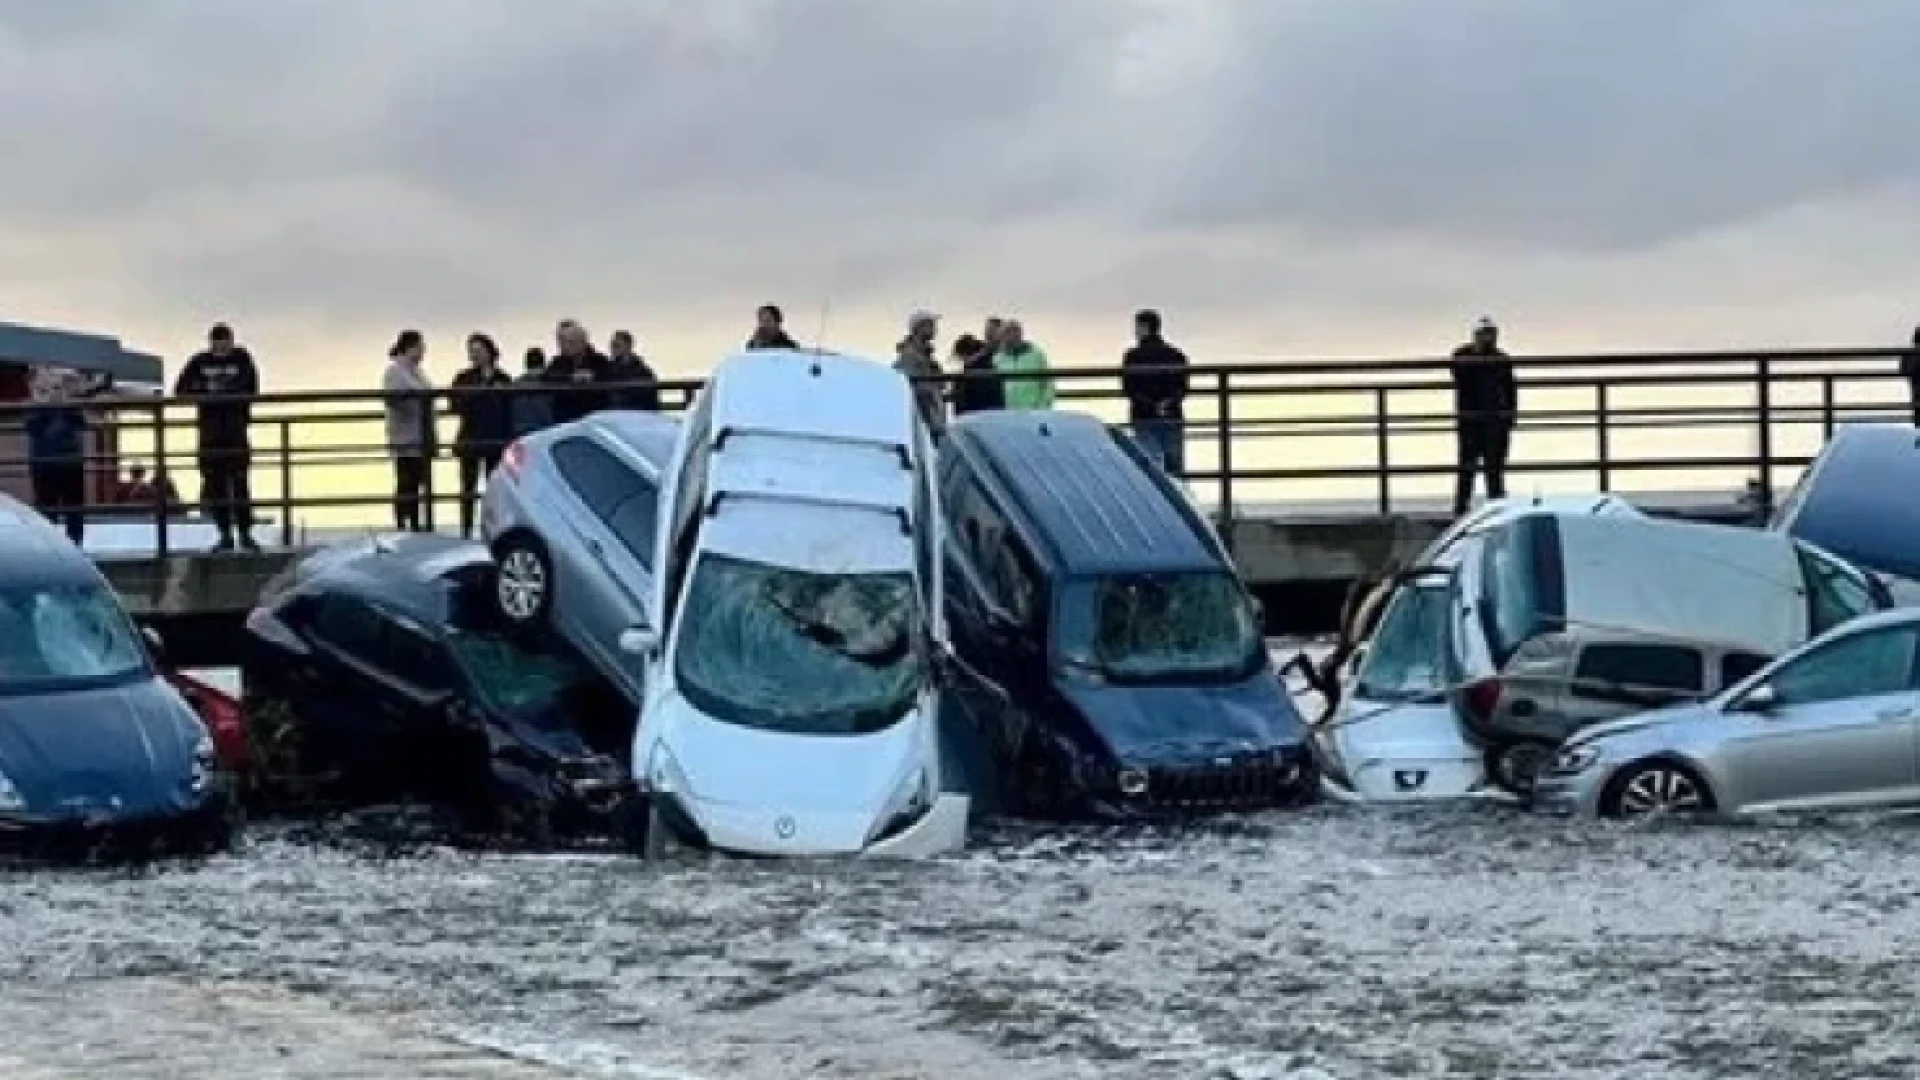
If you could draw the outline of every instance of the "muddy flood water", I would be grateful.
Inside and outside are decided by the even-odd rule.
[[[1165,832],[998,832],[961,856],[925,863],[772,863],[692,856],[653,866],[610,855],[478,855],[431,848],[395,853],[369,842],[266,827],[230,857],[140,870],[0,870],[0,1076],[21,1080],[175,1077],[638,1077],[654,1080],[1202,1078],[1541,1077],[1911,1077],[1919,1075],[1920,819],[1884,815],[1734,826],[1614,826],[1541,820],[1504,808],[1366,810],[1329,806]]]

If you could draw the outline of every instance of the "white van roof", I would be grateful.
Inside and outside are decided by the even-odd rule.
[[[734,355],[718,365],[708,384],[713,439],[725,438],[727,432],[776,431],[790,437],[860,441],[904,448],[914,454],[917,417],[908,380],[887,364],[855,357],[786,350],[761,350]]]
[[[1678,640],[1725,645],[1769,655],[1785,651],[1807,639],[1809,620],[1805,581],[1793,540],[1781,534],[1745,528],[1625,516],[1555,515],[1560,536],[1568,622]]]

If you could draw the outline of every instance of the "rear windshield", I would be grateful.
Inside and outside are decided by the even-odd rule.
[[[1655,706],[1704,694],[1705,659],[1698,649],[1676,644],[1598,644],[1586,646],[1575,669],[1573,693],[1582,698],[1633,705]]]

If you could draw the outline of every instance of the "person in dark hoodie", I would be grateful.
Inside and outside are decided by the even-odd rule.
[[[1129,403],[1131,425],[1135,441],[1173,478],[1183,478],[1185,462],[1184,401],[1189,392],[1188,359],[1184,352],[1168,343],[1164,338],[1162,316],[1155,310],[1139,310],[1134,319],[1136,344],[1125,353],[1122,362],[1122,386]]]
[[[59,519],[72,543],[79,547],[84,541],[86,494],[86,451],[88,423],[83,409],[73,402],[77,394],[68,379],[51,380],[38,407],[25,418],[24,425],[28,446],[30,480],[36,507],[51,521]]]
[[[953,411],[956,416],[976,412],[1004,410],[1005,406],[1004,388],[995,368],[993,349],[979,338],[967,333],[954,341],[953,352],[960,377],[954,380],[952,392]]]
[[[499,348],[490,336],[476,332],[467,339],[469,366],[456,374],[452,381],[451,409],[459,423],[453,447],[459,470],[459,497],[461,536],[472,537],[476,501],[482,485],[498,466],[505,446],[514,436],[514,401],[503,388],[511,386],[514,380],[500,366]]]
[[[1457,438],[1456,487],[1454,506],[1456,516],[1464,514],[1470,506],[1475,474],[1484,473],[1488,499],[1505,497],[1505,473],[1513,430],[1517,422],[1518,392],[1512,362],[1498,344],[1499,328],[1485,317],[1476,325],[1471,342],[1455,350],[1451,366]]]
[[[748,351],[762,350],[798,350],[801,346],[784,330],[784,313],[777,305],[765,304],[756,311],[756,328],[744,346]]]
[[[546,382],[554,388],[552,403],[554,423],[565,423],[580,419],[605,407],[605,393],[597,385],[605,382],[606,358],[593,348],[587,330],[576,320],[565,320],[556,327],[557,351],[546,368]]]
[[[525,352],[523,373],[514,380],[515,391],[512,396],[512,428],[514,437],[521,437],[541,430],[553,424],[551,393],[547,388],[547,357],[540,347],[531,347]]]
[[[201,401],[197,408],[198,458],[203,509],[214,519],[219,539],[217,551],[233,551],[236,542],[250,552],[260,550],[252,535],[253,519],[250,489],[251,451],[249,431],[253,398],[260,392],[257,364],[247,349],[236,344],[232,329],[219,323],[208,332],[208,348],[192,357],[179,374],[173,393],[179,398],[222,399]]]
[[[619,410],[660,411],[660,393],[656,373],[636,351],[634,335],[626,330],[619,330],[610,339],[611,354],[604,373],[606,382],[610,385],[606,407]]]

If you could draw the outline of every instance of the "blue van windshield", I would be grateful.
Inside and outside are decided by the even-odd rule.
[[[1264,640],[1246,593],[1233,574],[1208,572],[1118,574],[1072,584],[1065,592],[1058,642],[1059,656],[1068,666],[1094,671],[1113,681],[1127,683],[1235,682],[1248,677],[1266,664]]]
[[[115,685],[152,674],[147,654],[113,592],[99,585],[84,583],[0,589],[0,694],[44,693]]]

